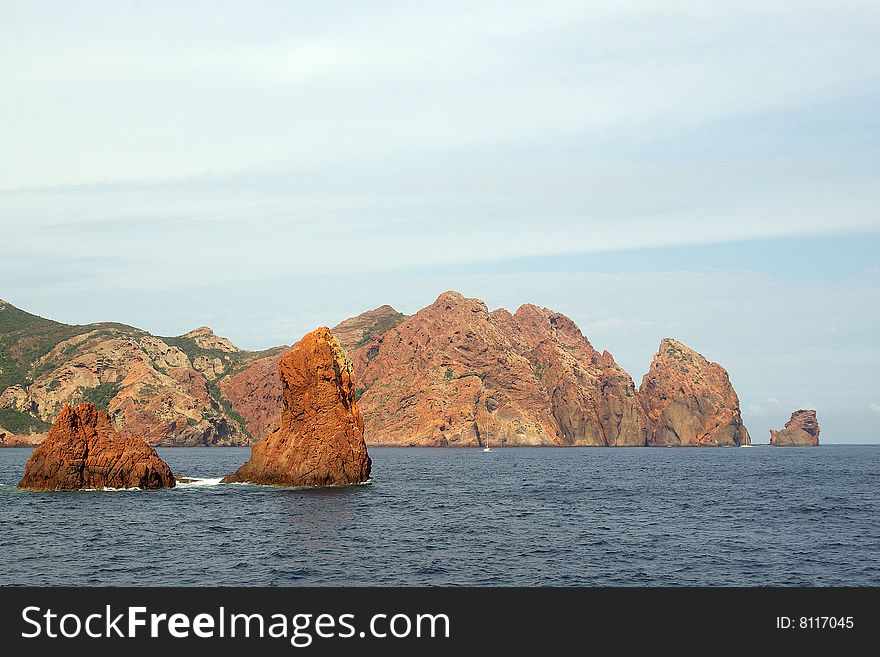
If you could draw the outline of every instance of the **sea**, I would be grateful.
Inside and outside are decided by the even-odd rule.
[[[827,445],[816,448],[499,448],[485,454],[481,449],[370,448],[374,475],[367,485],[328,489],[282,489],[218,482],[248,459],[250,448],[159,448],[176,474],[199,480],[173,489],[36,493],[16,489],[31,449],[0,449],[0,585],[385,586],[462,585],[493,586],[880,586],[880,446]]]

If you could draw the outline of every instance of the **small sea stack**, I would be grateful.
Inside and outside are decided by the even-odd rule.
[[[282,386],[281,415],[279,426],[254,445],[250,459],[233,474],[223,478],[222,483],[246,482],[263,485],[290,486],[338,486],[361,483],[369,479],[371,464],[364,439],[364,421],[355,399],[351,362],[338,341],[325,326],[305,335],[280,361],[278,371]]]
[[[770,430],[770,445],[783,447],[790,446],[818,446],[820,430],[815,409],[802,409],[794,412],[782,430]]]
[[[47,437],[34,451],[26,464],[24,476],[18,484],[19,488],[37,491],[66,491],[86,489],[124,489],[131,488],[154,489],[174,487],[176,482],[170,467],[161,459],[155,450],[139,437],[122,436],[116,431],[108,414],[89,403],[81,403],[75,408],[66,404],[49,431]]]

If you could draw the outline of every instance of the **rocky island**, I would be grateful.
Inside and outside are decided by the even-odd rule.
[[[364,440],[364,421],[356,401],[351,362],[337,340],[325,326],[306,335],[279,361],[278,374],[281,384],[281,415],[278,427],[253,446],[250,459],[233,474],[223,478],[222,483],[246,482],[264,485],[289,486],[334,486],[361,483],[369,479],[371,464]]]
[[[140,438],[120,435],[115,429],[108,414],[97,409],[94,404],[84,403],[74,408],[69,405],[65,406],[49,431],[47,438],[35,449],[27,462],[24,475],[17,487],[24,489],[42,491],[62,491],[112,488],[119,489],[134,488],[153,489],[175,487],[175,479],[169,467],[159,456],[156,451]]]
[[[815,410],[802,409],[794,412],[782,430],[770,430],[770,446],[818,446],[820,430]]]

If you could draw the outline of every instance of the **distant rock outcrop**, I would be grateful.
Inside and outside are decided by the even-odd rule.
[[[169,467],[147,443],[140,438],[120,435],[114,428],[107,412],[97,410],[94,404],[84,403],[74,408],[68,405],[63,408],[44,441],[36,448],[26,464],[24,476],[17,486],[24,489],[54,491],[113,488],[136,488],[155,489],[175,486],[175,479]]]
[[[742,421],[738,399],[725,369],[716,363],[710,363],[706,358],[676,340],[667,338],[663,340],[639,389],[639,396],[648,419],[650,431],[647,443],[652,446],[737,446],[750,444],[749,435]]]
[[[770,446],[818,446],[820,430],[815,409],[803,409],[793,412],[790,419],[780,431],[770,429]]]
[[[240,351],[231,341],[226,338],[216,335],[212,329],[206,326],[202,326],[192,330],[180,337],[190,339],[200,348],[206,350],[220,351],[228,353],[236,353]]]
[[[306,335],[281,359],[278,369],[282,391],[282,408],[279,426],[252,447],[251,458],[235,473],[223,479],[223,483],[244,482],[266,485],[293,486],[329,486],[361,483],[369,478],[371,463],[364,440],[364,422],[355,400],[351,362],[337,340],[325,326]]]
[[[45,438],[45,434],[29,434],[24,436],[15,434],[0,427],[0,447],[33,447],[41,442]]]
[[[347,319],[334,326],[331,331],[346,351],[350,352],[365,345],[371,341],[380,337],[406,319],[406,315],[399,312],[391,306],[386,304],[375,309],[364,312],[356,316]]]

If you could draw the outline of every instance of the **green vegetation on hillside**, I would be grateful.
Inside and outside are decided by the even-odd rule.
[[[0,427],[18,435],[26,435],[32,432],[41,433],[48,431],[51,425],[40,419],[12,408],[0,409]]]
[[[5,302],[0,302],[0,379],[0,391],[11,385],[19,384],[24,386],[29,384],[28,372],[32,362],[47,353],[57,344],[83,332],[82,327],[66,325],[39,317],[18,309]]]
[[[161,340],[170,346],[176,347],[185,353],[192,362],[199,356],[202,355],[212,358],[216,355],[221,357],[228,354],[221,350],[209,350],[201,348],[194,339],[180,336],[174,337],[160,337]]]
[[[84,401],[91,402],[100,410],[108,410],[110,401],[118,394],[120,387],[116,382],[105,382],[95,387],[83,389],[82,393]]]
[[[396,314],[381,318],[372,326],[364,331],[360,340],[355,344],[355,348],[362,347],[371,341],[374,335],[379,336],[383,335],[400,324],[406,319],[406,315],[397,312]]]
[[[211,361],[215,358],[219,358],[224,364],[225,370],[224,377],[244,369],[252,362],[258,359],[276,355],[285,347],[277,347],[261,351],[247,351],[229,352],[218,349],[206,349],[199,346],[194,339],[181,336],[158,338],[170,346],[176,347],[185,353],[192,363],[197,357],[202,356]]]
[[[102,323],[86,325],[69,325],[43,318],[21,310],[4,301],[0,301],[0,393],[8,386],[18,384],[27,387],[32,381],[31,366],[36,360],[50,352],[57,344],[81,334],[97,330],[110,333],[119,331],[143,333],[136,328],[117,323]],[[51,371],[58,364],[46,363],[35,374],[40,375]]]
[[[95,342],[120,337],[138,338],[149,334],[139,329],[119,323],[100,323],[85,325],[70,325],[46,319],[21,310],[0,300],[0,392],[12,385],[29,386],[34,380],[44,377],[79,354],[89,353]],[[158,337],[168,345],[181,349],[192,362],[201,355],[211,361],[218,357],[223,363],[225,371],[222,376],[228,376],[245,369],[256,360],[277,355],[286,347],[282,346],[260,351],[227,352],[219,349],[203,349],[190,337]],[[31,431],[42,432],[50,426],[38,418],[12,409],[3,409],[0,413],[0,426],[16,434],[26,434]],[[107,382],[91,388],[80,389],[77,394],[82,400],[94,403],[100,409],[107,410],[110,402],[119,392],[120,386],[114,382]],[[245,420],[233,407],[230,401],[220,392],[218,381],[206,381],[211,396],[227,417],[239,425],[244,433],[253,440]],[[90,338],[75,345],[69,345],[50,360],[36,364],[60,343],[86,333],[94,333],[94,339]],[[60,385],[56,380],[48,384],[48,390],[55,390]],[[150,392],[145,388],[145,393],[148,397]]]

